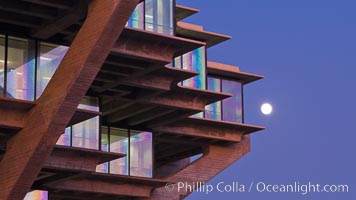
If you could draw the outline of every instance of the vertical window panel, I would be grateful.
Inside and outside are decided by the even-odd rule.
[[[160,33],[173,35],[174,33],[174,28],[173,24],[174,20],[173,15],[173,8],[174,10],[173,0],[146,0],[145,3],[145,29],[151,31]]]
[[[110,145],[109,144],[109,128],[105,126],[102,126],[101,129],[101,150],[107,152],[109,152]],[[109,172],[109,163],[107,162],[102,164],[101,164],[96,167],[96,171],[98,172],[107,173]]]
[[[98,98],[94,97],[85,96],[81,101],[81,102],[78,107],[78,108],[88,110],[95,111],[99,111],[99,107],[98,104],[99,106]]]
[[[0,35],[0,96],[4,96],[4,81],[5,65],[5,37],[4,35]]]
[[[44,43],[41,42],[39,46],[39,55],[37,58],[37,72],[36,93],[36,98],[39,98],[42,93],[48,84],[48,83],[52,77],[59,65],[62,60],[68,49],[68,47],[64,46],[56,45],[52,44]]]
[[[182,56],[181,56],[174,58],[173,63],[172,61],[172,66],[176,68],[182,69]],[[180,82],[179,85],[182,85],[183,83],[184,82]]]
[[[129,175],[129,156],[128,147],[129,149],[128,130],[126,129],[122,129],[110,127],[110,138],[109,136],[110,143],[110,152],[123,153],[127,155],[127,156],[110,162],[110,173],[114,174]]]
[[[187,80],[185,80],[181,83],[184,87],[185,86],[202,89],[206,89],[206,52],[205,47],[201,47],[197,49],[187,53],[179,57],[176,57],[173,62],[175,67],[193,71],[198,72],[200,74]],[[202,112],[194,115],[192,116],[195,117],[204,117],[204,113]]]
[[[213,103],[206,106],[205,109],[205,117],[211,119],[217,120],[221,120],[222,119],[221,112],[221,101],[219,101],[214,103]],[[217,78],[208,77],[208,90],[219,92],[221,92],[221,80]]]
[[[134,176],[147,177],[152,177],[152,163],[153,161],[152,156],[153,152],[152,147],[152,133],[150,132],[144,132],[130,130],[130,175]]]
[[[109,146],[110,148],[109,141],[109,131],[108,127],[104,126],[102,126],[101,129],[101,150],[107,152],[109,152]]]
[[[140,2],[142,3],[138,4],[130,17],[127,23],[127,26],[134,28],[144,29],[144,2]]]
[[[188,53],[183,55],[182,58],[182,68],[185,69],[195,71],[200,73],[196,76],[187,80],[183,81],[183,85],[186,86],[202,89],[206,89],[206,62],[205,47],[201,47]]]
[[[85,121],[72,126],[72,146],[93,149],[99,149],[99,117],[95,117],[93,118]],[[98,99],[97,98],[89,97],[84,97],[81,103],[82,104],[79,104],[78,108],[95,111],[99,111],[98,103]]]
[[[223,115],[223,120],[226,121],[238,122],[242,123],[242,84],[236,81],[222,80],[222,92],[232,94],[233,96],[222,101],[223,107],[223,111],[222,109]]]
[[[72,126],[72,146],[77,147],[92,149],[98,149],[99,147],[98,141],[99,141],[99,133],[98,129],[99,125],[99,117],[95,117],[93,118],[85,121]]]
[[[175,66],[173,67],[180,68],[181,70],[182,66],[182,57],[181,56],[174,58],[173,64]]]
[[[136,176],[145,177],[152,177],[153,169],[153,155],[152,134],[151,132],[139,131],[112,127],[108,128],[106,127],[102,127],[102,150],[107,151],[126,154],[128,156],[109,162],[109,166],[107,163],[103,164],[97,166],[96,171],[99,172],[115,174]]]
[[[65,132],[61,135],[56,144],[58,145],[71,146],[71,127],[67,127],[65,130]]]
[[[35,66],[35,41],[31,40],[13,37],[9,37],[8,44],[7,74],[7,87],[6,96],[8,97],[27,100],[34,100],[34,94]]]
[[[27,194],[24,199],[25,200],[47,200],[48,198],[48,192],[46,191],[38,190],[34,190],[34,191],[27,193]]]

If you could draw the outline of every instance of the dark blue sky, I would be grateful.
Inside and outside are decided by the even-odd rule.
[[[261,193],[254,191],[250,193],[223,193],[215,192],[208,195],[201,193],[194,193],[187,199],[238,199],[255,200],[259,199],[290,200],[302,199],[331,200],[349,200],[356,199],[356,164],[355,160],[356,146],[356,132],[354,128],[356,120],[356,0],[300,0],[296,1],[280,0],[206,0],[202,1],[178,0],[178,4],[197,8],[202,11],[185,21],[203,25],[206,30],[232,35],[233,39],[211,48],[208,55],[209,60],[240,66],[240,70],[264,75],[266,79],[245,86],[245,107],[246,123],[265,126],[266,130],[252,135],[252,151],[246,156],[208,183],[215,184],[222,181],[229,183],[236,181],[247,185],[261,181],[270,184],[288,184],[298,181],[305,183],[309,181],[315,184],[348,184],[350,192],[346,193],[315,193],[304,196],[296,193]],[[266,100],[274,105],[274,112],[270,117],[260,114],[259,107]]]

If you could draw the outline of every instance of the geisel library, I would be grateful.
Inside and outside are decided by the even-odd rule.
[[[2,0],[0,6],[0,200],[44,200],[72,200],[161,199],[183,199],[193,191],[167,191],[166,183],[176,184],[181,181],[189,183],[208,181],[250,151],[249,134],[264,128],[245,124],[243,106],[243,85],[262,78],[262,76],[241,72],[238,67],[209,61],[206,54],[208,48],[229,39],[229,36],[206,31],[202,27],[179,21],[198,12],[198,10],[178,5],[172,0]]]

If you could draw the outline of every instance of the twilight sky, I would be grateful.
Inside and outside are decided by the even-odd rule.
[[[349,200],[356,199],[356,164],[355,160],[356,146],[356,132],[353,127],[356,123],[356,0],[300,0],[296,1],[282,0],[206,0],[202,1],[184,0],[176,0],[178,4],[200,9],[201,12],[189,18],[187,22],[203,25],[206,30],[231,35],[233,39],[209,49],[208,60],[241,66],[239,70],[264,75],[265,79],[245,86],[245,117],[248,124],[265,126],[266,130],[252,135],[252,151],[246,156],[208,183],[214,185],[222,181],[228,183],[237,182],[248,186],[252,183],[263,182],[267,184],[291,184],[295,182],[319,184],[348,184],[349,193],[313,193],[306,195],[295,193],[273,193],[253,191],[241,193],[228,192],[222,193],[215,191],[209,194],[195,192],[187,200],[243,199],[250,200],[266,199],[283,200],[302,200],[306,199],[325,200]],[[275,108],[272,116],[263,116],[258,109],[265,100],[271,102]]]

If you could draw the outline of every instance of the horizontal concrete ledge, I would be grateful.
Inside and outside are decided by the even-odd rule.
[[[0,137],[3,136],[11,136],[22,129],[23,127],[23,125],[18,123],[10,123],[6,121],[1,121],[0,124]]]
[[[222,77],[224,77],[239,81],[243,84],[247,84],[264,78],[264,76],[250,73],[243,72],[239,71],[239,67],[210,61],[208,61],[207,64],[207,70],[209,75],[216,75]]]
[[[89,173],[85,171],[76,169],[71,170],[59,168],[57,167],[46,167],[43,171],[48,171],[52,173],[71,172],[73,172],[76,174],[81,174],[80,178],[81,177],[91,178],[99,180],[113,181],[130,183],[139,184],[150,185],[155,187],[159,187],[164,186],[167,182],[167,181],[160,179],[151,178],[145,177],[132,176],[116,174],[112,174],[95,172]]]
[[[205,105],[207,105],[215,102],[221,100],[231,97],[233,96],[231,94],[219,92],[208,90],[196,88],[185,86],[177,85],[177,86],[172,88],[172,92],[176,92],[178,93],[191,95],[195,97],[197,99],[204,99]]]
[[[136,59],[143,60],[153,63],[166,64],[172,62],[173,58],[182,55],[195,49],[205,45],[205,42],[179,37],[163,34],[153,32],[134,28],[126,27],[120,36],[118,40],[110,52],[115,55],[121,55]]]
[[[163,186],[168,182],[160,179],[149,178],[133,176],[122,175],[112,174],[96,173],[92,173],[88,175],[88,177],[101,180],[106,180],[121,181],[127,183],[137,184],[144,185],[149,185],[155,187],[159,187]]]
[[[165,66],[164,69],[157,72],[159,75],[162,70],[162,75],[171,76],[175,77],[173,83],[176,84],[182,81],[193,77],[199,75],[199,72],[198,72],[191,70],[182,69],[173,67],[169,67]]]
[[[160,135],[164,134],[166,136],[170,135],[174,136],[174,135],[184,137],[188,136],[193,138],[197,141],[201,139],[208,140],[212,142],[220,141],[223,142],[234,142],[232,143],[240,142],[243,135],[252,133],[258,131],[263,130],[263,127],[254,126],[243,124],[231,122],[222,121],[206,119],[204,118],[189,117],[184,119],[171,123],[161,126],[154,127],[154,131]]]
[[[0,97],[0,134],[4,135],[5,134],[13,134],[22,129],[27,114],[32,108],[36,106],[36,101],[23,100],[4,97]],[[88,110],[78,108],[67,126],[70,126],[100,115],[102,114],[99,112]]]
[[[97,150],[83,148],[64,146],[60,145],[56,145],[50,156],[46,161],[44,167],[56,167],[66,169],[74,169],[81,170],[89,172],[95,172],[97,165],[106,162],[127,156],[125,154],[108,152]]]
[[[126,156],[126,154],[120,153],[108,152],[100,150],[90,149],[77,147],[73,147],[60,145],[56,145],[54,149],[55,152],[66,154],[67,153],[72,153],[76,154],[80,156],[86,156],[98,158],[98,164],[100,164],[111,161],[116,159],[121,158]]]
[[[190,117],[186,119],[186,120],[191,122],[204,125],[221,126],[226,127],[235,128],[239,129],[245,133],[243,134],[248,134],[263,130],[265,129],[264,127],[240,123],[235,122],[231,122],[219,120],[215,120],[204,118]]]
[[[94,117],[99,116],[103,113],[95,111],[88,110],[78,108],[74,114],[68,125],[69,126],[71,126],[78,123],[85,121]]]
[[[7,138],[12,136],[23,128],[27,113],[36,105],[36,103],[32,101],[22,100],[4,97],[0,97],[0,136]]]
[[[158,91],[160,90],[164,91],[168,91],[170,90],[172,85],[176,85],[180,82],[195,76],[199,74],[200,73],[189,70],[185,70],[172,67],[162,66],[162,68],[160,68],[152,72],[135,77],[129,77],[124,79],[121,84],[135,87],[154,90]]]
[[[73,173],[68,171],[56,168],[45,168],[42,172],[56,176],[70,173],[74,174],[58,180],[52,180],[48,178],[49,182],[42,181],[40,185],[36,185],[37,189],[47,189],[51,194],[55,193],[59,197],[71,192],[75,197],[87,197],[91,196],[95,200],[96,195],[100,195],[100,199],[117,199],[113,197],[150,197],[152,189],[166,185],[168,182],[158,179],[148,178],[129,176],[112,174],[96,173],[88,173],[85,171],[77,170]]]
[[[188,23],[182,22],[177,22],[177,25],[176,32],[178,36],[186,37],[191,39],[200,41],[205,42],[207,47],[210,47],[216,45],[229,39],[231,39],[231,36],[205,31],[202,26],[200,26]]]
[[[175,9],[176,21],[179,21],[184,19],[199,12],[199,10],[197,9],[184,6],[180,5],[176,5]]]
[[[4,97],[0,97],[0,109],[3,108],[11,109],[22,110],[26,111],[29,110],[35,106],[35,101],[22,100],[18,99]]]

